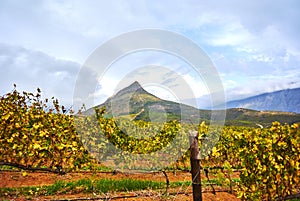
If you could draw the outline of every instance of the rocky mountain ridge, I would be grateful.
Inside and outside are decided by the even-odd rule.
[[[210,110],[203,110],[187,105],[166,100],[161,99],[145,90],[138,82],[134,82],[130,85],[122,89],[108,99],[102,104],[95,106],[99,108],[106,107],[106,111],[111,115],[115,117],[129,118],[131,120],[139,120],[159,122],[163,122],[173,120],[177,120],[183,122],[189,122],[198,123],[202,121],[210,122],[212,111]],[[226,109],[226,118],[225,125],[238,125],[255,126],[258,124],[266,126],[271,124],[274,121],[291,124],[291,123],[300,122],[300,114],[286,112],[266,111],[258,111],[239,107],[239,108]],[[94,113],[94,108],[91,108],[83,113],[90,115]]]

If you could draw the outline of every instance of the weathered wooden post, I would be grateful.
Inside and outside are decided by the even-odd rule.
[[[190,156],[191,168],[192,180],[193,196],[193,200],[196,201],[202,201],[202,191],[201,184],[200,165],[200,156],[198,142],[198,133],[197,131],[194,131],[190,132],[189,140],[190,142],[190,152],[191,152]]]

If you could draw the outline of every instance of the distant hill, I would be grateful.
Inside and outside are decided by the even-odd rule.
[[[106,111],[114,117],[125,118],[132,120],[139,120],[159,122],[163,122],[171,120],[180,120],[184,122],[189,122],[198,123],[202,121],[206,121],[209,122],[211,117],[211,110],[203,110],[187,105],[161,99],[143,89],[138,82],[134,82],[129,86],[124,88],[108,99],[102,104],[95,106],[99,108],[106,107]],[[257,126],[257,124],[266,126],[271,124],[274,121],[279,121],[282,123],[289,123],[300,122],[300,114],[284,112],[266,112],[247,109],[235,108],[226,110],[226,125],[234,125]],[[83,113],[89,115],[94,114],[94,108],[91,108]]]
[[[297,88],[293,89],[289,89],[277,91],[269,93],[266,93],[254,96],[239,100],[231,101],[227,103],[227,108],[245,108],[257,110],[278,111],[293,112],[300,113],[300,88]]]
[[[143,89],[138,82],[134,82],[129,86],[121,90],[101,104],[95,107],[103,108],[101,107],[106,107],[107,112],[115,116],[129,118],[133,120],[157,121],[157,122],[162,121],[177,120],[181,119],[187,121],[198,119],[208,120],[211,114],[209,110],[199,110],[191,106],[161,99]],[[92,114],[94,111],[93,107],[85,112],[85,114]]]

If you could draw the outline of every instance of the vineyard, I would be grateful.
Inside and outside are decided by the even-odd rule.
[[[186,175],[190,175],[190,154],[188,149],[183,149],[189,145],[189,134],[191,130],[196,131],[199,135],[199,141],[201,156],[201,173],[203,190],[213,193],[224,191],[230,193],[237,199],[246,200],[281,200],[300,197],[300,131],[297,123],[291,125],[274,122],[271,127],[260,128],[233,126],[224,126],[219,137],[220,127],[210,128],[209,123],[202,122],[197,125],[172,121],[161,123],[150,123],[139,120],[133,122],[126,119],[112,117],[106,114],[105,108],[95,110],[95,116],[84,116],[80,112],[75,113],[59,105],[58,99],[42,99],[40,89],[36,94],[25,92],[20,93],[15,89],[10,93],[2,96],[0,102],[0,162],[2,179],[9,180],[5,175],[14,172],[20,172],[23,180],[34,174],[48,174],[50,178],[54,173],[62,178],[66,175],[75,175],[79,173],[87,176],[64,181],[50,182],[43,185],[30,185],[26,187],[18,187],[1,185],[0,192],[0,197],[7,199],[18,197],[33,198],[48,195],[57,195],[62,198],[67,194],[77,193],[102,197],[108,193],[117,192],[146,190],[153,193],[146,199],[161,193],[160,199],[168,199],[167,195],[175,194],[180,197],[180,192],[189,193],[192,180],[187,180]],[[207,139],[217,139],[216,143],[211,150]],[[145,179],[136,178],[134,173],[139,172]],[[145,172],[150,172],[151,176],[147,177]],[[106,173],[112,176],[107,178]]]

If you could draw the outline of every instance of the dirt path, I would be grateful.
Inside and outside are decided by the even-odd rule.
[[[60,175],[49,173],[41,173],[37,172],[33,173],[28,173],[26,176],[22,175],[22,172],[18,172],[0,171],[0,188],[7,187],[16,187],[35,186],[50,185],[54,183],[59,180],[67,181],[74,181],[85,178],[92,179],[90,180],[105,178],[116,179],[127,178],[147,180],[157,181],[161,181],[166,182],[166,177],[161,173],[151,173],[143,174],[139,173],[131,174],[115,173],[117,174],[109,173],[95,173],[87,172],[71,173],[64,175]],[[144,191],[123,193],[119,193],[107,195],[80,194],[70,195],[49,196],[37,197],[31,197],[30,200],[54,200],[69,199],[88,198],[103,197],[107,196],[108,200],[115,200],[138,201],[163,200],[186,201],[192,201],[191,187],[181,189],[171,189],[170,194],[172,195],[166,196],[159,192],[155,191]],[[234,195],[227,193],[223,192],[219,192],[215,195],[211,193],[203,193],[203,201],[221,201],[225,200],[232,201],[239,201]],[[178,172],[175,174],[171,172],[167,173],[170,182],[179,181],[190,181],[191,177],[190,173],[186,172]],[[27,200],[24,196],[19,198],[8,198],[11,200],[22,201]],[[125,196],[123,198],[113,199],[109,199],[115,197],[119,197]],[[208,188],[203,190],[212,190]],[[175,195],[171,194],[175,192]]]

